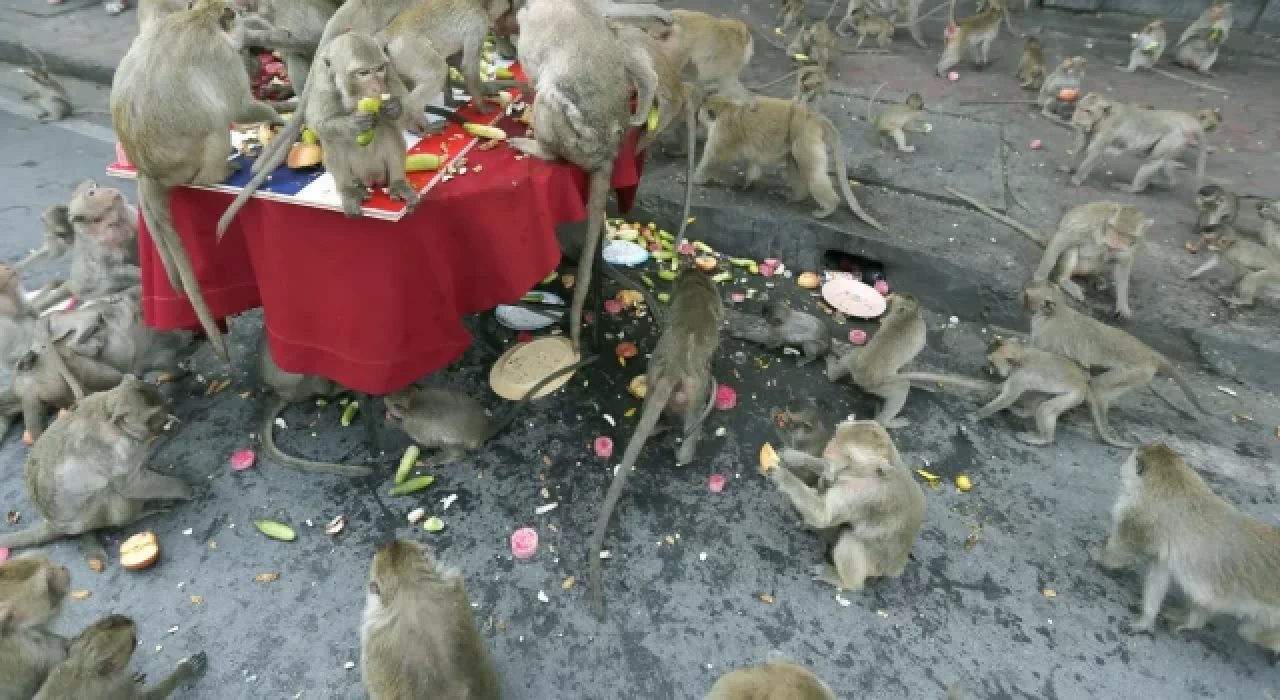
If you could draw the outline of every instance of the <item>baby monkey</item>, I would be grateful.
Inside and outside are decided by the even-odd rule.
[[[136,626],[131,618],[121,615],[110,615],[92,624],[71,642],[67,656],[51,673],[34,700],[75,700],[93,698],[104,700],[165,700],[184,682],[200,677],[207,667],[207,658],[203,651],[181,661],[175,670],[154,686],[143,688],[128,666],[137,643]]]
[[[52,669],[67,656],[67,640],[47,629],[48,624],[56,615],[69,590],[70,574],[66,567],[55,565],[42,555],[27,555],[0,564],[0,700],[27,700],[35,695]]]
[[[865,39],[869,36],[875,36],[879,49],[888,49],[896,29],[897,11],[893,12],[886,17],[873,14],[866,9],[862,8],[846,16],[836,27],[836,33],[842,36],[848,36],[851,30],[859,36],[854,48],[860,48]]]
[[[1223,301],[1232,306],[1252,306],[1258,293],[1265,287],[1280,286],[1280,251],[1249,240],[1244,240],[1234,233],[1206,234],[1204,239],[1212,241],[1215,251],[1212,257],[1189,275],[1187,279],[1194,279],[1217,266],[1222,262],[1226,262],[1235,275],[1234,294],[1219,296]]]
[[[1130,624],[1133,630],[1152,631],[1170,584],[1176,585],[1191,602],[1189,615],[1175,631],[1199,630],[1214,614],[1226,614],[1242,619],[1237,633],[1247,641],[1280,653],[1280,528],[1242,512],[1216,494],[1181,456],[1161,442],[1134,449],[1121,468],[1121,488],[1112,512],[1112,531],[1103,550],[1090,549],[1090,557],[1105,569],[1143,568],[1142,615]]]
[[[830,687],[809,670],[798,664],[780,659],[776,659],[760,665],[736,670],[722,675],[712,687],[704,700],[838,700]]]
[[[1033,36],[1029,36],[1025,39],[1023,51],[1015,74],[1021,88],[1025,90],[1040,90],[1043,85],[1047,75],[1047,66],[1042,45],[1039,39]]]
[[[1144,26],[1142,31],[1132,36],[1132,50],[1128,67],[1121,67],[1120,70],[1133,73],[1140,68],[1150,70],[1157,64],[1165,49],[1167,40],[1166,33],[1162,19],[1155,19]]]
[[[886,83],[881,83],[868,102],[867,113],[867,121],[873,125],[882,141],[887,137],[892,138],[900,152],[911,153],[915,151],[915,147],[906,143],[905,132],[927,133],[926,128],[915,126],[915,121],[923,115],[924,106],[922,97],[916,92],[909,94],[902,105],[889,106],[873,119],[875,98]]]

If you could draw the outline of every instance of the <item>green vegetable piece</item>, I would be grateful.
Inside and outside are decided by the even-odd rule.
[[[662,279],[667,281],[671,281],[675,280],[677,276],[677,272],[672,270],[666,269],[662,269],[658,271],[658,276]]]
[[[670,294],[666,292],[662,292],[657,294],[657,298],[659,302],[664,303],[669,303],[671,298]]]
[[[270,538],[282,541],[290,542],[296,540],[296,534],[293,529],[286,525],[272,520],[255,520],[255,526],[261,533]]]
[[[435,479],[434,475],[426,475],[410,479],[402,483],[395,486],[390,490],[389,495],[393,497],[397,497],[407,495],[424,489],[432,485]]]
[[[348,403],[341,417],[341,425],[344,427],[349,427],[352,423],[359,410],[359,403],[354,401]]]
[[[712,277],[712,280],[718,283],[722,283],[727,282],[732,280],[732,274],[728,272],[723,272]]]
[[[439,532],[444,529],[445,524],[439,517],[432,516],[425,521],[423,525],[423,529],[428,532],[433,532],[431,533]]]
[[[420,448],[416,445],[410,445],[406,450],[400,461],[397,471],[394,478],[394,483],[398,485],[404,483],[408,478],[421,452]]]
[[[675,255],[674,251],[666,250],[660,251],[654,251],[650,253],[652,257],[658,260],[667,260],[672,259]]]
[[[639,277],[643,284],[650,288],[654,288],[655,284],[652,279],[645,274],[641,274]]]

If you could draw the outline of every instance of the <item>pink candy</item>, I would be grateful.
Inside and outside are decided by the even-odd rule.
[[[948,74],[948,80],[955,82],[959,80],[959,76],[958,72],[953,71]]]
[[[521,528],[512,533],[511,538],[511,548],[514,555],[517,559],[523,560],[527,560],[532,558],[536,552],[538,544],[538,535],[536,531],[531,528]]]
[[[621,314],[624,309],[624,305],[615,299],[609,299],[604,302],[604,310],[611,315]]]
[[[612,455],[614,447],[613,441],[608,436],[599,436],[594,440],[593,447],[597,456],[601,458],[607,458]]]
[[[235,471],[243,471],[253,467],[256,461],[256,455],[253,450],[245,449],[234,452],[230,459],[230,466]]]
[[[1030,148],[1034,150],[1038,150],[1042,147],[1042,143],[1040,139],[1036,139],[1030,142]]]
[[[746,295],[741,292],[732,292],[730,295],[731,300],[735,303],[743,303],[746,299]]]
[[[714,474],[709,477],[708,485],[711,492],[716,493],[720,493],[724,489],[726,481],[725,477],[721,474]]]
[[[728,385],[720,384],[718,387],[715,399],[716,408],[723,411],[733,409],[736,405],[736,391]]]
[[[696,251],[692,243],[686,242],[678,244],[677,250],[682,255],[695,255]]]
[[[861,346],[867,342],[867,335],[865,331],[858,329],[852,329],[849,333],[849,341],[855,345]]]
[[[889,286],[885,280],[881,279],[876,281],[873,286],[875,290],[883,296],[887,296],[889,293]]]
[[[0,562],[4,562],[8,559],[10,551],[8,548],[0,548]]]

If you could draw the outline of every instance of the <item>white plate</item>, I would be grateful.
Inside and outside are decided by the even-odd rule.
[[[642,264],[648,260],[650,256],[649,251],[642,246],[629,241],[616,239],[607,241],[604,246],[603,253],[604,260],[613,265],[635,266]]]
[[[554,316],[545,316],[521,307],[508,305],[499,305],[495,310],[495,315],[498,321],[509,328],[519,331],[532,331],[541,329],[557,323],[565,311],[549,308],[553,306],[564,306],[564,300],[554,293],[534,290],[526,295],[540,297],[541,304],[548,307],[548,311],[554,311]]]
[[[872,287],[851,278],[837,277],[827,282],[822,289],[822,295],[826,302],[839,311],[850,316],[866,319],[873,319],[882,315],[888,306],[884,297]]]

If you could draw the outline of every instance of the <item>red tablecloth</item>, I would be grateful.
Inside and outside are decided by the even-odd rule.
[[[398,222],[346,218],[340,213],[254,198],[245,204],[220,243],[215,240],[216,223],[232,195],[189,187],[173,190],[172,213],[213,316],[220,319],[262,305],[272,356],[285,371],[325,376],[349,388],[377,395],[397,390],[453,362],[472,342],[459,317],[516,301],[558,265],[560,256],[554,227],[584,219],[587,175],[568,163],[551,164],[531,157],[515,160],[515,151],[503,145],[491,150],[470,149],[468,174],[438,184],[425,195],[416,212]],[[187,298],[172,289],[143,222],[139,226],[145,318],[148,325],[159,330],[200,327]],[[611,179],[622,211],[631,208],[644,159],[634,152],[638,131],[629,132]],[[523,133],[521,123],[508,119],[498,123],[511,135]]]

